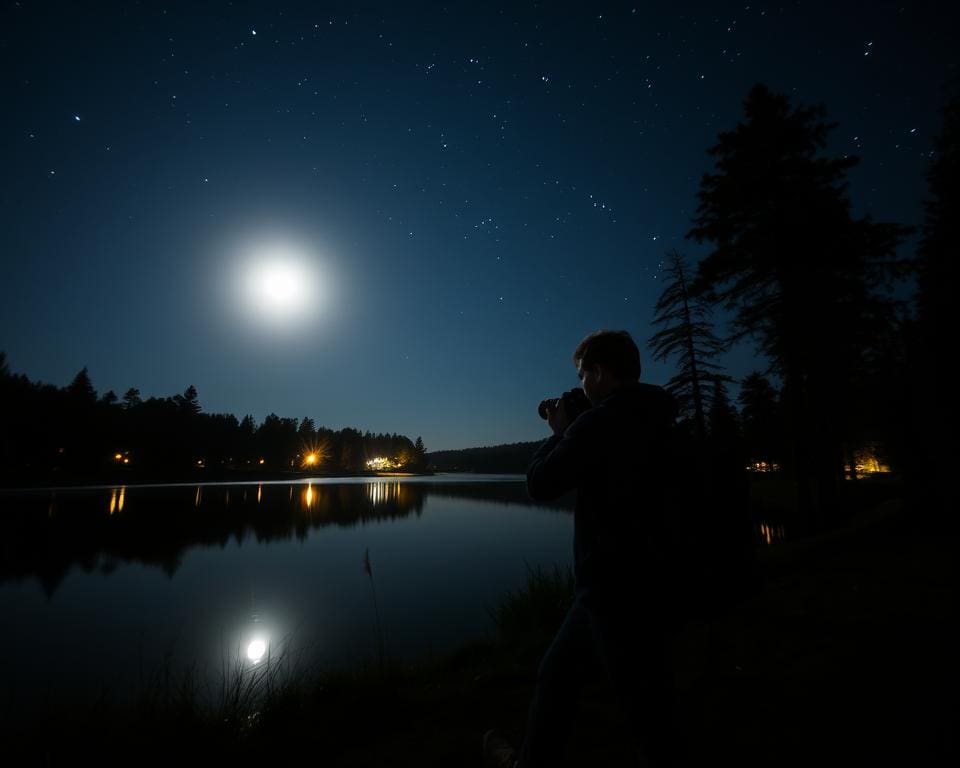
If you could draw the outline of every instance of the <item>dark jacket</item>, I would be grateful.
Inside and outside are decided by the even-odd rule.
[[[621,387],[577,418],[562,435],[553,435],[538,448],[527,470],[527,490],[533,500],[552,500],[575,488],[577,492],[574,526],[574,572],[578,588],[611,592],[632,591],[648,583],[656,566],[656,546],[662,523],[661,509],[667,457],[668,431],[677,413],[674,398],[661,387],[635,382]]]

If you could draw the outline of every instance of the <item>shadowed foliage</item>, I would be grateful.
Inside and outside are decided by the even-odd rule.
[[[870,217],[854,218],[847,195],[846,173],[859,162],[854,156],[831,158],[822,154],[834,125],[827,123],[823,106],[792,106],[786,97],[757,84],[744,101],[745,120],[721,135],[709,152],[715,163],[715,172],[705,174],[700,185],[698,210],[689,236],[714,248],[699,264],[694,290],[734,311],[732,340],[753,337],[784,383],[783,399],[787,417],[790,452],[784,460],[797,482],[799,507],[805,511],[810,530],[821,529],[836,507],[839,483],[843,476],[843,442],[848,432],[849,404],[855,399],[864,379],[865,359],[877,336],[877,328],[891,324],[898,304],[881,290],[906,274],[909,264],[897,258],[896,249],[908,230],[898,224],[874,222]]]
[[[725,351],[725,345],[715,333],[710,322],[711,306],[702,296],[695,296],[691,293],[692,271],[681,254],[675,250],[667,252],[667,264],[664,270],[666,285],[657,301],[653,323],[661,328],[647,341],[655,360],[665,361],[675,357],[677,371],[664,386],[676,399],[680,414],[693,420],[696,435],[702,439],[707,434],[706,415],[712,406],[713,391],[708,383],[720,376],[721,366],[712,361]]]

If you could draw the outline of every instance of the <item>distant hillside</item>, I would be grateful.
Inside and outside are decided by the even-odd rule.
[[[542,441],[533,441],[467,449],[440,451],[426,454],[427,464],[429,468],[439,472],[461,471],[466,472],[524,474],[533,454]]]

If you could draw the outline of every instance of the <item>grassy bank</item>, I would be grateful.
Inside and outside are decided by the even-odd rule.
[[[742,765],[873,764],[946,765],[956,758],[957,706],[954,540],[904,514],[897,501],[854,515],[849,525],[820,538],[781,544],[759,553],[761,587],[753,596],[713,619],[687,625],[674,644],[675,709],[693,765]],[[519,741],[538,660],[564,610],[570,586],[566,572],[531,572],[527,588],[508,595],[490,611],[500,630],[498,641],[464,647],[456,654],[411,665],[393,662],[350,671],[313,671],[300,659],[283,659],[258,681],[240,676],[209,706],[188,679],[159,681],[146,690],[135,707],[119,707],[104,697],[96,706],[73,710],[52,702],[43,717],[31,719],[29,727],[5,734],[5,745],[24,750],[32,764],[62,764],[90,754],[100,765],[127,762],[162,764],[199,757],[234,765],[292,764],[306,760],[327,766],[480,766],[480,735],[494,725]],[[628,766],[630,752],[605,685],[599,675],[587,691],[571,741],[569,765]]]

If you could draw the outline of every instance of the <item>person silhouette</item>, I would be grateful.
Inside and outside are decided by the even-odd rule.
[[[570,609],[540,663],[522,745],[517,752],[495,729],[484,734],[483,749],[487,763],[504,768],[535,768],[559,765],[575,717],[577,704],[593,658],[598,658],[618,701],[641,764],[653,766],[675,765],[677,750],[672,727],[672,688],[667,659],[669,636],[657,550],[669,432],[677,413],[674,398],[661,387],[638,382],[641,368],[638,348],[627,331],[598,330],[582,340],[572,356],[583,388],[591,407],[571,422],[561,399],[547,417],[553,434],[536,450],[527,470],[527,491],[532,500],[551,500],[575,489],[574,536],[575,591]]]

